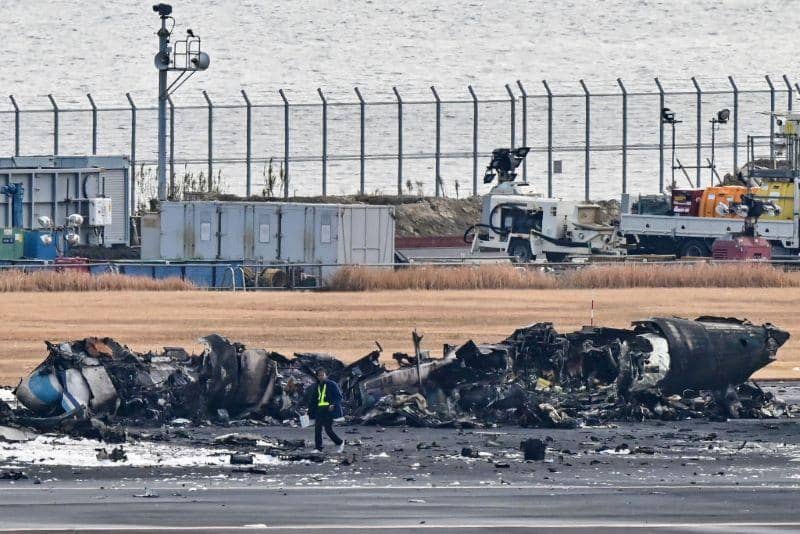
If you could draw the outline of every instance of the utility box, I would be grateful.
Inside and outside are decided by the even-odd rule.
[[[24,254],[24,232],[22,229],[10,228],[3,228],[0,232],[0,260],[15,260],[23,258]]]
[[[59,242],[63,240],[62,232],[55,232],[37,231],[25,231],[24,244],[24,258],[36,260],[53,260],[60,255],[57,247]],[[49,244],[45,244],[41,237],[45,235],[49,235],[51,239]]]
[[[98,227],[102,227],[111,226],[113,221],[112,198],[91,198],[89,202],[88,222],[89,226]]]

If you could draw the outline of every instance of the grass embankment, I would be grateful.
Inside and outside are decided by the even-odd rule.
[[[144,277],[115,274],[107,274],[93,275],[89,273],[72,270],[60,271],[38,271],[25,272],[15,269],[0,272],[0,292],[53,292],[76,291],[177,291],[195,289],[192,284],[176,278],[156,279]]]
[[[338,270],[325,285],[333,291],[367,291],[417,289],[440,290],[496,289],[603,289],[652,287],[657,288],[705,287],[738,288],[800,287],[800,272],[787,272],[766,264],[699,264],[656,265],[640,264],[610,265],[593,265],[562,272],[549,272],[539,268],[502,265],[462,266],[458,267],[412,266],[396,270],[379,268],[347,267]]]

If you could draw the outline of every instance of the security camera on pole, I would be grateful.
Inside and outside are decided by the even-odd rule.
[[[172,7],[168,4],[161,3],[153,6],[153,11],[157,13],[161,20],[161,27],[157,33],[159,40],[159,50],[155,57],[155,65],[159,72],[158,105],[158,197],[159,201],[167,200],[166,159],[167,134],[166,130],[168,98],[187,80],[197,71],[206,70],[210,63],[210,58],[207,53],[201,51],[201,40],[191,29],[187,30],[187,39],[176,41],[174,48],[169,45],[171,35],[175,25],[175,20],[171,17]],[[181,73],[168,85],[168,71]],[[172,26],[167,30],[167,20],[172,21]]]

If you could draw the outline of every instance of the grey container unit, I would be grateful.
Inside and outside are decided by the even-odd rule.
[[[394,241],[395,233],[394,208],[385,206],[323,204],[282,204],[281,209],[281,236],[280,259],[287,262],[332,265],[357,264],[388,264],[394,262]]]
[[[218,206],[219,220],[219,259],[228,260],[246,260],[271,263],[278,259],[279,248],[281,243],[279,233],[282,206],[271,203],[220,202]]]
[[[160,259],[175,260],[215,260],[248,261],[263,263],[298,263],[335,265],[350,264],[388,264],[394,261],[394,208],[386,206],[281,203],[189,201],[191,202],[162,202],[160,213]],[[155,247],[149,241],[155,238],[155,232],[148,232],[143,238],[142,250],[154,251]],[[142,255],[142,259],[156,259]]]
[[[193,201],[189,202],[162,202],[159,217],[160,234],[142,233],[142,259],[191,260],[249,260],[270,263],[278,260],[280,212],[280,206],[272,203],[217,202]],[[153,250],[160,250],[159,256],[153,256]],[[158,246],[154,246],[152,240],[159,240]]]
[[[193,259],[198,260],[219,260],[219,229],[220,215],[217,202],[199,202],[162,202],[160,212],[160,259],[173,260]],[[143,250],[151,250],[155,248],[143,242]]]
[[[112,224],[104,228],[105,245],[128,244],[130,236],[130,195],[129,160],[122,156],[26,156],[0,158],[0,186],[12,183],[22,183],[24,188],[23,207],[23,225],[29,229],[38,229],[38,216],[47,215],[58,225],[64,224],[69,214],[78,213],[84,216],[85,222],[80,231],[82,243],[88,243],[88,219],[89,199],[100,197],[112,199]],[[11,208],[10,199],[0,203],[0,226],[11,227]]]
[[[355,205],[357,206],[343,206],[340,210],[339,229],[338,264],[394,264],[395,242],[395,212],[393,207],[383,206]]]

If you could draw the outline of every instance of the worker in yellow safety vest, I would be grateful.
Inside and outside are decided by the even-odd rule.
[[[315,419],[315,448],[320,453],[322,449],[322,428],[337,447],[337,452],[341,453],[344,449],[344,442],[333,430],[333,421],[343,417],[342,394],[340,387],[335,381],[328,379],[325,369],[321,368],[316,371],[317,382],[315,394],[312,398],[310,413]]]

